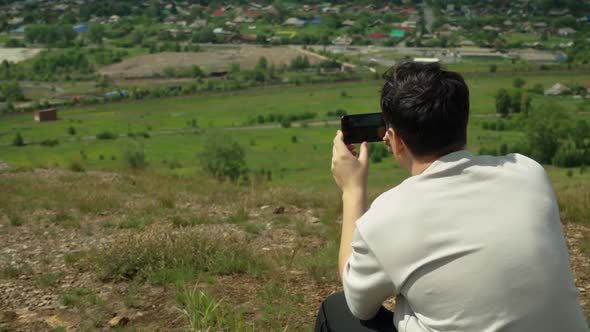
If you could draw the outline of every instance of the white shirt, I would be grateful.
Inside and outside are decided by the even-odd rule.
[[[458,151],[447,155],[434,162],[422,174],[410,177],[396,187],[380,195],[356,224],[351,256],[344,271],[343,284],[348,305],[354,315],[362,319],[371,319],[387,297],[397,296],[393,323],[400,332],[449,331],[552,331],[589,331],[578,300],[578,292],[573,280],[555,196],[549,180],[542,166],[525,156],[512,154],[503,157],[475,156],[466,151]]]

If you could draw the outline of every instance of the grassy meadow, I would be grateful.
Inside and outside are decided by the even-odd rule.
[[[298,87],[286,86],[272,86],[229,93],[119,103],[59,110],[59,122],[34,123],[31,113],[3,117],[0,123],[0,150],[2,160],[15,167],[67,167],[73,161],[79,161],[88,169],[115,171],[125,167],[123,153],[130,146],[142,145],[150,167],[168,173],[171,160],[177,164],[174,173],[187,174],[200,170],[199,158],[206,136],[229,136],[238,141],[245,147],[248,167],[253,170],[271,170],[274,180],[322,188],[332,183],[328,170],[331,149],[331,140],[337,127],[337,118],[325,116],[327,112],[344,108],[349,114],[379,111],[380,80],[348,83],[311,85]],[[510,87],[515,76],[502,73],[493,75],[466,75],[471,94],[471,117],[469,131],[469,148],[476,154],[481,146],[497,148],[502,143],[512,144],[522,138],[524,134],[514,131],[499,131],[482,130],[481,122],[495,120],[494,95],[499,88]],[[278,114],[300,114],[304,112],[315,112],[318,116],[312,120],[318,126],[283,128],[268,128],[268,123],[262,124],[263,128],[249,121],[259,115]],[[556,82],[581,84],[587,79],[587,75],[575,73],[553,74],[519,74],[529,87],[539,83],[547,88]],[[533,108],[552,101],[570,112],[573,118],[587,118],[588,114],[579,111],[590,111],[587,100],[574,100],[570,97],[549,97],[533,95]],[[374,165],[373,178],[375,184],[393,185],[404,177],[404,173],[389,162]],[[96,140],[96,134],[105,131],[120,135],[131,133],[148,133],[150,138],[134,138],[122,137],[112,140]],[[17,132],[21,133],[28,145],[24,147],[9,146]],[[52,148],[35,143],[56,138],[60,143]],[[76,135],[67,134],[70,127],[75,129]]]
[[[320,301],[341,287],[336,273],[341,201],[329,171],[333,136],[339,127],[327,112],[343,109],[350,113],[378,112],[380,81],[370,81],[294,86],[269,86],[236,92],[107,104],[58,110],[59,121],[36,123],[31,113],[0,117],[0,239],[6,249],[0,260],[0,331],[15,329],[64,331],[71,330],[90,331],[100,329],[135,330],[292,331],[311,330]],[[590,174],[581,170],[546,167],[556,190],[578,288],[590,290],[590,229]],[[497,148],[503,143],[511,145],[525,138],[523,132],[484,130],[481,123],[496,120],[494,96],[498,89],[511,87],[515,75],[502,72],[495,74],[467,73],[466,79],[471,91],[471,113],[468,148],[476,154],[481,147]],[[243,185],[216,182],[200,169],[205,142],[212,137],[231,138],[244,147],[247,167],[254,173],[262,169],[272,172],[272,179]],[[390,156],[370,167],[370,198],[406,179],[407,175]],[[571,119],[590,119],[588,100],[532,95],[534,108],[551,102],[564,107]],[[589,76],[585,73],[520,73],[528,88],[539,82],[546,88],[557,82],[583,84]],[[251,124],[258,115],[318,113],[307,125],[283,128],[277,123]],[[125,159],[125,152],[142,147],[148,167],[132,171]],[[19,148],[11,144],[17,132],[23,135],[26,145]],[[589,317],[590,303],[584,290],[579,301]],[[107,131],[120,135],[114,139],[96,139],[96,134]],[[58,140],[55,146],[40,144],[46,140]]]

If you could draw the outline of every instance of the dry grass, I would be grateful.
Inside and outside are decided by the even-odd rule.
[[[213,237],[196,229],[181,232],[162,229],[151,229],[144,232],[122,237],[102,249],[96,250],[90,257],[90,261],[96,265],[104,280],[129,280],[138,278],[143,279],[155,278],[173,281],[175,274],[190,275],[198,278],[202,273],[217,275],[223,275],[245,273],[253,275],[261,275],[267,267],[264,260],[255,257],[245,250],[245,244],[236,238]]]
[[[93,317],[92,327],[105,328],[112,312],[145,312],[148,317],[132,319],[131,328],[162,329],[184,326],[198,330],[223,330],[298,331],[310,328],[320,300],[340,287],[337,274],[337,258],[341,201],[338,191],[313,192],[269,184],[252,187],[236,186],[197,176],[174,176],[145,172],[116,174],[95,172],[79,173],[48,169],[0,173],[0,222],[2,226],[0,240],[23,238],[28,246],[37,241],[48,241],[41,254],[23,249],[22,244],[13,241],[7,247],[18,250],[14,260],[34,258],[32,265],[15,265],[6,260],[0,262],[0,280],[55,294],[56,306],[66,305],[66,309],[57,310],[74,321],[69,326],[86,327],[80,319]],[[588,183],[571,184],[556,187],[564,222],[583,229],[588,225],[590,198]],[[573,260],[576,276],[584,288],[587,279],[580,269],[587,260],[589,251],[588,237],[570,243],[581,254]],[[57,242],[61,237],[81,242],[71,246],[69,242]],[[163,314],[160,304],[177,309]]]
[[[586,225],[590,225],[590,182],[583,182],[575,185],[558,189],[556,193],[563,222],[572,222]]]

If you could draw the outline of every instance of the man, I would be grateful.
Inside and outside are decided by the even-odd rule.
[[[404,63],[389,70],[384,76],[385,82],[381,96],[381,109],[388,129],[383,140],[402,167],[412,175],[396,187],[380,195],[367,211],[368,146],[366,142],[361,144],[357,159],[353,146],[345,146],[340,130],[334,140],[332,170],[335,181],[342,191],[343,219],[339,258],[339,270],[345,291],[331,296],[321,305],[316,324],[316,331],[394,331],[407,332],[442,331],[589,331],[578,300],[578,293],[574,284],[554,193],[543,167],[525,156],[513,154],[502,157],[474,156],[465,150],[469,105],[469,90],[460,74],[441,70],[437,64]],[[394,314],[382,307],[383,300],[396,295],[396,306]]]

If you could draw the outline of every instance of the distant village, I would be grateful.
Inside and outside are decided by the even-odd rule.
[[[110,6],[110,13],[94,2],[81,1],[40,1],[29,0],[0,6],[0,29],[14,39],[25,38],[28,26],[41,23],[34,21],[30,8],[44,12],[46,23],[71,24],[74,31],[84,33],[95,24],[111,26],[115,29],[119,25],[132,24],[141,16],[153,16],[162,24],[161,29],[169,34],[171,40],[183,41],[192,39],[199,42],[275,44],[385,45],[392,46],[402,43],[407,46],[444,47],[467,47],[474,46],[504,49],[521,47],[540,49],[569,49],[577,42],[589,42],[590,20],[590,1],[584,0],[585,12],[572,12],[567,8],[553,8],[542,15],[532,0],[506,2],[500,7],[492,1],[481,1],[474,5],[456,5],[446,0],[442,6],[428,5],[424,2],[405,0],[386,5],[346,3],[299,4],[294,2],[252,3],[245,5],[203,5],[186,1],[149,1],[126,3]],[[194,34],[208,35],[202,38],[194,38]]]

